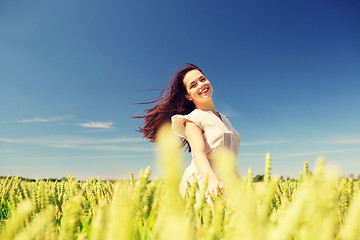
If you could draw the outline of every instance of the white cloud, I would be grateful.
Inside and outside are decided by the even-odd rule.
[[[0,153],[11,153],[15,151],[12,149],[0,149]]]
[[[35,137],[31,137],[16,139],[0,138],[0,141],[10,143],[33,144],[38,145],[59,144],[63,144],[65,143],[71,145],[82,145],[111,144],[126,143],[143,142],[145,141],[141,138],[136,137],[132,138],[127,137],[119,138],[93,138],[89,137],[69,136],[61,136],[49,136]]]
[[[37,157],[29,156],[17,156],[7,157],[7,160],[12,161],[39,161],[47,160],[45,161],[62,160],[72,160],[87,159],[85,160],[94,159],[103,160],[107,159],[110,160],[115,159],[113,160],[121,159],[142,158],[152,158],[154,154],[119,154],[115,155],[83,155],[79,156],[77,155],[71,156],[73,155],[65,156],[50,156],[52,155],[46,156],[35,156]]]
[[[325,155],[338,153],[351,152],[360,152],[360,148],[349,148],[345,149],[327,150],[322,151],[308,152],[301,152],[287,153],[283,153],[271,152],[271,157],[273,160],[284,159],[289,159],[301,157],[310,156],[314,156],[316,157],[321,155]],[[262,158],[248,158],[252,156],[248,154],[244,154],[244,155],[240,153],[239,155],[240,157],[244,157],[250,161],[265,161],[265,152],[264,154],[262,154],[264,157]],[[257,156],[254,153],[253,156]]]
[[[11,143],[17,143],[17,140],[13,139],[0,138],[1,143],[2,142]]]
[[[266,153],[248,153],[244,152],[246,153],[240,152],[239,155],[244,156],[265,156]]]
[[[49,145],[49,147],[62,148],[74,149],[83,150],[95,150],[100,151],[119,152],[152,152],[154,149],[151,147],[130,146],[108,145],[71,145],[65,144],[63,145]]]
[[[272,140],[274,141],[268,140],[262,140],[264,141],[260,141],[245,143],[247,142],[239,144],[242,146],[248,146],[259,145],[274,144],[285,143],[293,141],[294,140]]]
[[[328,150],[313,152],[308,152],[296,153],[286,154],[282,154],[276,157],[277,159],[284,158],[294,157],[309,156],[316,156],[328,154],[332,153],[349,152],[354,152],[359,151],[360,153],[360,149],[358,148],[353,148],[351,149],[342,149],[332,150]]]
[[[4,142],[14,144],[34,145],[38,146],[54,148],[64,148],[69,149],[88,150],[102,151],[121,152],[153,152],[153,146],[143,146],[147,142],[141,138],[89,138],[73,136],[44,136],[42,137],[32,137],[16,139],[0,138],[0,142]]]
[[[61,121],[68,120],[74,118],[74,116],[72,115],[67,115],[63,116],[57,117],[46,118],[38,117],[34,117],[30,119],[27,119],[19,120],[19,122],[24,123],[28,123],[45,122],[50,122]]]
[[[99,128],[104,129],[115,128],[111,125],[113,125],[113,122],[110,121],[106,122],[94,122],[92,121],[90,122],[77,124],[80,126],[88,128]]]
[[[348,144],[349,145],[351,144],[356,145],[360,144],[360,138],[353,137],[351,138],[339,138],[331,140],[325,140],[316,142],[319,144],[329,144],[334,145],[332,144],[344,145]]]
[[[50,120],[38,117],[33,117],[35,118],[29,119],[19,120],[19,122],[25,123],[40,122],[47,122]]]

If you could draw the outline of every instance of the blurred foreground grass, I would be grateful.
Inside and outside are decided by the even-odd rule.
[[[227,151],[218,149],[214,157],[218,173],[227,179],[224,195],[220,197],[211,197],[211,201],[206,201],[203,188],[196,183],[190,186],[185,199],[181,199],[178,192],[178,186],[182,159],[177,152],[178,141],[166,127],[160,134],[158,160],[166,178],[159,180],[149,180],[150,168],[140,172],[138,179],[122,180],[113,183],[92,178],[84,182],[79,181],[69,174],[67,182],[49,182],[45,181],[27,182],[15,177],[0,180],[0,239],[118,239],[299,239],[360,239],[360,229],[358,225],[360,217],[360,200],[359,181],[339,177],[337,170],[326,168],[323,158],[319,158],[314,173],[310,175],[306,163],[298,181],[281,180],[270,175],[271,164],[270,154],[266,155],[265,177],[263,182],[253,183],[251,168],[247,177],[238,178],[231,168],[235,158]]]

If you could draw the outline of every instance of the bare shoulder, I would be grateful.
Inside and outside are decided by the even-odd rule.
[[[196,152],[200,151],[204,151],[204,150],[205,145],[202,133],[203,135],[203,130],[194,123],[190,121],[189,120],[186,124],[185,129],[185,134],[186,138],[189,143],[191,147],[192,151]]]
[[[199,132],[202,134],[203,130],[193,122],[191,121],[186,119],[184,125],[185,123],[185,131],[188,132],[192,131]]]
[[[185,127],[185,134],[187,138],[188,141],[194,140],[203,139],[202,133],[203,135],[203,130],[201,128],[191,121],[187,121]]]

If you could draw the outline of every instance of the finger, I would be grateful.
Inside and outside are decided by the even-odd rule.
[[[216,197],[218,195],[218,191],[219,190],[215,189],[214,188],[213,193]]]
[[[218,189],[219,188],[220,189],[224,188],[223,182],[222,184],[220,181]]]

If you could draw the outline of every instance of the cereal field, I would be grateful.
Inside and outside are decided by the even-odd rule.
[[[79,181],[69,174],[67,181],[55,182],[44,181],[26,182],[17,177],[10,177],[0,180],[0,240],[17,239],[164,239],[327,239],[360,239],[360,200],[359,181],[339,177],[336,170],[325,168],[324,159],[319,158],[315,169],[310,173],[306,163],[297,181],[282,180],[271,176],[271,164],[270,155],[266,155],[266,163],[264,181],[255,183],[250,168],[247,177],[238,178],[230,169],[232,157],[228,152],[219,150],[215,157],[220,175],[225,175],[228,180],[224,192],[207,200],[204,194],[204,188],[195,184],[189,187],[189,191],[184,200],[178,195],[179,167],[182,160],[177,153],[175,138],[164,129],[165,140],[159,144],[159,163],[163,168],[165,178],[149,180],[150,169],[143,170],[136,179],[120,180],[114,183],[93,178],[83,181]]]

